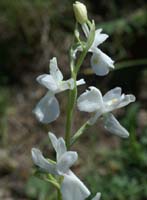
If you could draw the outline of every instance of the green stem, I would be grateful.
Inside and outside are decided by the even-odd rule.
[[[75,86],[73,90],[69,91],[68,105],[67,109],[67,113],[66,126],[66,131],[65,138],[67,149],[70,149],[70,143],[71,135],[72,119],[74,107],[77,96],[77,87]]]
[[[71,142],[71,146],[72,145],[78,140],[81,135],[82,137],[82,135],[85,131],[87,129],[92,125],[89,124],[89,120],[83,124],[80,128],[74,135],[72,138]]]
[[[67,111],[66,128],[65,138],[66,144],[68,150],[70,149],[71,137],[72,121],[73,117],[73,113],[75,104],[77,97],[77,88],[76,81],[78,72],[88,51],[92,44],[94,40],[95,34],[95,25],[93,21],[90,25],[90,32],[89,37],[87,41],[87,43],[81,54],[78,59],[76,65],[75,64],[72,55],[70,55],[71,71],[72,77],[74,80],[74,89],[70,91],[69,90],[68,106]]]
[[[81,66],[86,55],[88,51],[88,50],[89,49],[85,48],[80,56],[78,60],[75,68],[75,73],[77,77],[78,70],[79,72],[80,66]]]
[[[77,74],[81,65],[82,65],[84,59],[87,53],[88,52],[84,50],[81,54],[79,58],[75,67],[73,66],[70,68],[73,69],[72,73],[72,77],[74,80],[74,89],[69,91],[68,103],[67,112],[66,126],[66,130],[65,139],[67,148],[69,151],[70,147],[71,133],[72,125],[73,113],[75,104],[77,97],[77,86],[76,84]],[[71,63],[73,63],[72,60]]]
[[[57,200],[62,200],[62,196],[60,190],[57,190]]]

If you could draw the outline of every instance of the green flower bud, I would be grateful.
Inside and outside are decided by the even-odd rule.
[[[78,23],[79,22],[81,24],[85,23],[85,21],[86,23],[88,19],[87,14],[87,9],[85,5],[84,4],[77,1],[73,4],[73,8],[75,16],[75,17]]]

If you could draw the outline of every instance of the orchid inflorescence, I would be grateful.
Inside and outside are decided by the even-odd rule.
[[[74,35],[74,41],[70,49],[70,60],[71,78],[67,80],[63,80],[63,75],[57,64],[57,60],[55,57],[50,60],[49,70],[49,74],[44,74],[37,77],[37,81],[48,90],[44,97],[38,103],[33,111],[39,121],[46,124],[50,123],[56,120],[60,113],[60,108],[59,103],[55,95],[66,90],[69,90],[68,106],[67,111],[66,127],[64,140],[61,136],[58,140],[53,133],[49,132],[49,138],[56,152],[56,161],[45,158],[39,149],[32,148],[32,159],[36,166],[38,166],[41,171],[48,174],[47,179],[57,190],[57,200],[84,200],[90,196],[90,192],[84,184],[69,168],[78,160],[78,154],[74,151],[70,151],[71,146],[79,139],[86,129],[95,124],[97,120],[101,120],[104,127],[106,129],[111,133],[126,139],[129,135],[128,131],[119,123],[112,113],[113,110],[121,108],[135,101],[135,96],[131,94],[127,95],[123,94],[121,88],[117,87],[109,91],[103,96],[98,88],[92,86],[77,98],[77,87],[86,83],[83,79],[77,80],[77,75],[82,64],[88,52],[92,53],[91,59],[90,63],[93,71],[96,75],[103,76],[108,74],[110,70],[114,70],[114,61],[99,49],[99,45],[103,43],[108,38],[107,34],[102,33],[102,29],[95,30],[95,22],[88,19],[86,6],[79,2],[74,2],[73,7],[76,20]],[[87,122],[73,135],[71,130],[73,117],[73,113],[76,102],[78,110],[91,113],[91,115]],[[101,194],[98,192],[92,200],[99,200]],[[80,31],[83,31],[84,39],[80,37]]]

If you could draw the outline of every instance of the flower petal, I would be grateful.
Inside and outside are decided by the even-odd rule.
[[[57,155],[57,163],[61,157],[67,150],[64,139],[63,138],[59,138],[57,143],[57,147],[56,151]]]
[[[77,86],[82,85],[86,83],[84,79],[79,79],[81,80],[76,81],[76,84]]]
[[[93,87],[88,87],[91,89],[89,90],[88,90],[82,94],[80,96],[77,101],[77,105],[79,110],[82,111],[89,112],[93,112],[97,111],[97,110],[102,108],[102,106],[103,102],[101,93],[97,88]]]
[[[91,200],[99,200],[101,196],[101,193],[97,193],[96,196]]]
[[[60,90],[59,88],[60,92],[68,89],[73,90],[74,88],[74,79],[72,78],[68,79],[70,80],[62,81],[62,82],[60,86]],[[85,83],[84,79],[79,79],[81,80],[76,81],[77,86],[85,84]]]
[[[136,98],[134,95],[130,94],[128,95],[122,95],[122,98],[120,104],[116,107],[119,108],[124,107],[125,106],[132,102],[133,102],[137,99]]]
[[[72,78],[68,79],[70,80],[62,81],[62,83],[60,85],[60,90],[59,88],[60,92],[63,91],[68,90],[66,89],[71,89],[71,91],[74,87],[74,79]]]
[[[50,62],[50,73],[57,82],[58,82],[63,80],[63,76],[61,72],[58,67],[57,62],[57,61],[56,57],[55,57],[51,59]]]
[[[52,144],[56,152],[57,156],[57,163],[60,158],[67,150],[64,139],[62,138],[57,139],[55,135],[53,133],[49,132],[48,134]]]
[[[115,87],[117,88],[112,89],[106,93],[103,97],[103,100],[106,102],[113,99],[119,99],[121,97],[121,93],[122,89],[119,87]]]
[[[39,121],[43,123],[50,123],[58,118],[59,114],[60,114],[59,105],[59,104],[53,93],[49,92],[39,101],[39,102],[36,106],[34,110],[33,111],[33,112],[36,116]]]
[[[113,134],[117,135],[123,138],[125,138],[129,137],[129,133],[128,132],[117,120],[111,113],[109,113],[105,115],[104,118],[104,125],[105,129],[106,129]]]
[[[69,173],[68,174],[64,174],[64,178],[62,183],[61,186],[61,190],[62,196],[64,200],[84,200],[90,195],[90,191],[87,188],[80,180],[81,179],[78,179],[73,172],[69,171]]]
[[[58,141],[57,137],[51,132],[49,132],[48,135],[52,144],[53,148],[54,146],[55,151],[57,151],[57,147]]]
[[[122,100],[123,100],[124,96],[125,95],[121,95],[121,88],[117,87],[107,92],[103,97],[105,107],[105,111],[108,112],[110,112],[118,108],[119,105]]]
[[[103,34],[101,33],[102,29],[98,29],[97,31],[96,29],[94,41],[91,47],[91,48],[96,47],[105,41],[109,36],[107,34]]]
[[[93,54],[91,58],[91,64],[92,68],[96,75],[98,75],[103,76],[108,74],[110,69],[110,68],[114,68],[114,64],[113,66],[114,61],[108,56],[100,50],[96,48],[95,48],[93,52]]]
[[[37,81],[42,85],[53,92],[54,92],[55,94],[58,89],[58,85],[56,81],[52,76],[47,74],[42,74],[44,75],[41,75],[37,77]]]
[[[78,156],[77,152],[69,151],[67,152],[66,152],[63,154],[62,155],[58,161],[57,162],[57,169],[59,173],[59,174],[63,175],[61,174],[66,173],[68,172],[70,167],[75,163],[78,158]]]
[[[32,149],[32,157],[34,164],[41,168],[43,171],[53,174],[57,174],[56,168],[56,164],[51,163],[46,159],[44,157],[42,154],[42,153],[39,149],[33,148]]]

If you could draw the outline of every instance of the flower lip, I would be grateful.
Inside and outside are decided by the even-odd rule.
[[[119,136],[123,138],[127,138],[129,137],[129,133],[117,120],[113,115],[114,114],[109,113],[107,114],[105,114],[103,121],[104,124],[104,128],[110,132],[111,133]]]
[[[108,74],[111,68],[112,70],[114,67],[114,61],[108,56],[99,49],[95,47],[91,50],[93,53],[91,59],[91,64],[92,68],[96,75],[98,75],[103,76]]]
[[[39,121],[46,124],[51,122],[57,119],[60,113],[59,104],[56,98],[52,92],[50,90],[38,103],[33,111],[33,112],[36,116]]]

